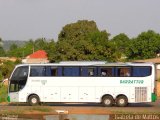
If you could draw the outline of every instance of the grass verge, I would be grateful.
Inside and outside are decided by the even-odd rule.
[[[0,114],[7,114],[12,115],[25,114],[29,113],[30,114],[44,114],[52,112],[52,108],[39,106],[33,106],[35,107],[27,108],[23,109],[22,107],[18,108],[15,110],[12,109],[0,110]]]
[[[8,87],[0,84],[0,103],[3,102],[7,102],[7,95],[8,97],[7,93]]]
[[[30,107],[29,111],[33,111],[44,112],[51,112],[52,110],[52,109],[48,107],[39,106],[35,106],[31,108]]]
[[[15,115],[22,114],[26,111],[22,110],[2,110],[4,111],[0,111],[1,116],[2,114],[7,115]]]

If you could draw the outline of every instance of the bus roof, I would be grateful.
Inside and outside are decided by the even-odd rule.
[[[17,65],[17,67],[20,66],[52,66],[50,65],[55,66],[150,66],[154,64],[155,63],[137,63],[131,62],[121,63],[123,62],[108,63],[104,61],[62,61],[64,62],[56,63],[51,63],[35,64],[21,64]]]
[[[65,65],[92,65],[99,64],[97,65],[106,64],[106,61],[63,61],[58,64]]]
[[[150,66],[154,64],[152,63],[140,63],[128,62],[124,63],[120,62],[116,62],[114,63],[108,63],[100,65],[102,66]]]

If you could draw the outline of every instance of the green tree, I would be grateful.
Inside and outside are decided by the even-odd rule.
[[[19,47],[15,44],[12,44],[10,47],[10,51],[15,50]]]
[[[34,43],[34,50],[36,51],[42,49],[40,50],[45,50],[48,46],[47,47],[48,43],[45,38],[39,38],[35,40]]]
[[[2,46],[3,42],[1,38],[0,39],[0,46]]]
[[[58,41],[56,44],[56,51],[54,59],[59,61],[66,60],[73,60],[71,61],[78,60],[104,60],[111,61],[115,60],[113,53],[115,51],[112,44],[108,41],[109,34],[105,31],[100,31],[97,27],[96,23],[93,21],[82,20],[75,23],[72,23],[65,26],[63,28],[59,35],[58,40]]]
[[[52,40],[48,41],[46,46],[44,50],[47,52],[50,62],[55,62],[56,61],[55,57],[56,59],[56,46],[55,48],[56,44],[55,42],[52,38]]]
[[[34,50],[35,46],[35,42],[31,39],[29,41],[25,42],[24,46],[22,48],[23,54],[23,58],[30,54],[33,54],[31,53],[35,52],[35,48]]]
[[[143,32],[139,35],[138,36],[138,37],[131,40],[131,43],[128,49],[128,58],[131,59],[144,59],[151,58],[155,57],[158,52],[159,54],[160,48],[160,34],[156,33],[152,30],[148,30],[147,32]]]
[[[30,54],[31,54],[36,51],[42,49],[44,50],[47,49],[48,46],[46,45],[48,44],[46,40],[44,39],[38,38],[40,39],[35,40],[35,41],[31,39],[32,40],[27,41],[22,47],[17,46],[16,44],[12,44],[10,47],[9,51],[7,53],[8,56],[13,57],[18,57],[23,58]]]
[[[23,56],[23,52],[22,48],[17,46],[16,44],[12,44],[10,47],[9,51],[7,52],[7,56],[12,57],[22,57]]]
[[[3,77],[4,78],[9,78],[10,75],[13,70],[13,69],[15,65],[15,63],[10,61],[6,61],[5,63],[4,61],[2,66],[0,66],[0,70]]]
[[[99,31],[95,22],[94,21],[82,20],[77,21],[79,22],[68,24],[65,26],[63,28],[59,35],[58,40],[65,40],[63,39],[68,40],[70,40],[70,42],[75,41],[81,39],[79,38],[83,39],[90,33],[97,31]]]
[[[116,52],[117,59],[121,60],[123,57],[127,57],[129,44],[130,44],[130,40],[128,36],[125,34],[123,33],[121,33],[117,35],[111,39],[111,43],[112,42],[114,46],[117,51]]]
[[[3,47],[0,46],[0,57],[4,57],[5,55],[5,49],[4,51]]]
[[[0,70],[0,83],[3,79],[2,70],[1,72]]]
[[[3,42],[1,38],[0,39],[0,57],[6,56],[5,55],[5,50],[3,48]]]
[[[90,42],[87,37],[93,32],[98,31],[98,29],[95,22],[94,21],[90,21],[84,20],[82,21],[77,21],[79,22],[69,24],[63,27],[63,28],[59,35],[57,44],[56,45],[57,56],[56,59],[61,61],[62,60],[85,60],[89,58],[86,55],[90,54],[93,48],[92,44],[90,44]]]
[[[28,43],[27,41],[23,47],[23,48],[27,48],[24,50],[28,50],[26,52],[30,54],[38,50],[44,50],[48,49],[48,43],[51,41],[48,41],[44,38],[39,38],[34,41],[35,40],[29,40]]]

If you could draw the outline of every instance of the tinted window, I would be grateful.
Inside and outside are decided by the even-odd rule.
[[[58,67],[57,72],[57,76],[63,76],[63,72],[61,71],[63,71],[63,67]]]
[[[131,76],[136,77],[143,77],[151,75],[151,67],[133,67],[133,74],[132,72],[133,75]]]
[[[34,77],[39,76],[57,76],[57,68],[52,66],[31,66],[30,76]]]
[[[110,77],[113,76],[113,68],[109,68],[105,67],[107,68],[103,67],[105,68],[100,68],[100,76],[106,76]]]
[[[64,67],[63,70],[63,76],[79,76],[80,75],[80,71],[79,67]]]
[[[22,89],[23,89],[26,84],[28,75],[28,66],[23,66],[16,68],[16,69],[13,74],[10,81],[9,91],[12,92],[16,92]]]
[[[81,76],[96,76],[97,74],[97,68],[93,67],[95,68],[91,67],[81,67]]]
[[[10,86],[9,91],[12,92],[18,92],[19,90],[19,86],[18,81],[12,81],[10,84]]]
[[[95,75],[95,71],[94,68],[88,68],[88,76],[94,76]]]
[[[14,80],[20,80],[25,77],[25,79],[28,75],[28,66],[24,66],[20,67],[16,68],[16,69],[13,74],[11,79]]]
[[[131,68],[127,67],[120,67],[122,68],[117,68],[117,76],[122,77],[127,77],[131,76]]]
[[[46,72],[45,76],[57,76],[57,68],[55,67],[50,66],[46,66]]]
[[[88,68],[86,67],[82,67],[81,70],[81,76],[88,76]]]
[[[46,70],[44,66],[33,66],[31,67],[30,76],[45,76],[45,72]]]

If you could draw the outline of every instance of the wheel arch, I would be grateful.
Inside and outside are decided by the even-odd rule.
[[[39,99],[39,101],[41,101],[39,95],[35,93],[32,93],[28,95],[27,98],[27,103],[29,100],[30,96],[34,95],[38,97]]]
[[[116,105],[119,107],[126,107],[128,104],[128,97],[127,96],[123,94],[119,94],[119,96],[118,94],[115,100]],[[124,100],[122,102],[119,100]]]
[[[128,97],[124,94],[118,94],[115,99],[116,99],[121,96],[123,96],[127,98],[128,101]]]
[[[110,94],[104,94],[101,98],[101,102],[102,102],[104,97],[108,96],[112,97],[113,101],[114,100],[113,96]]]

